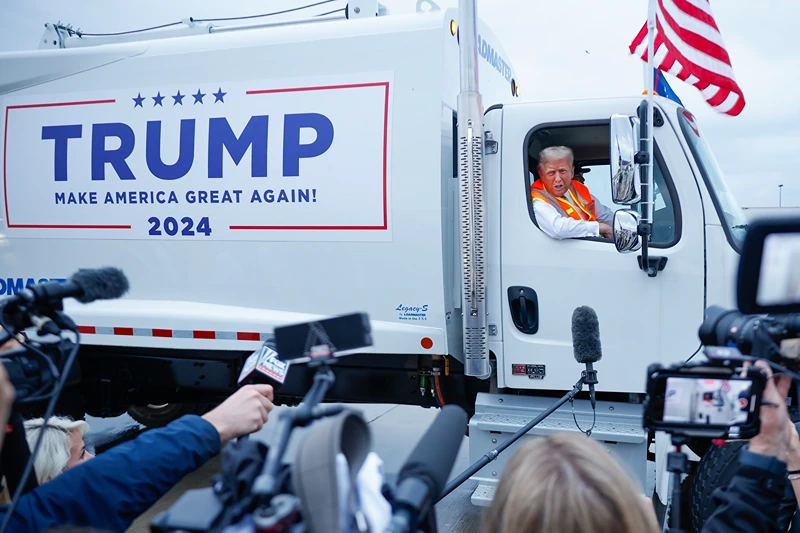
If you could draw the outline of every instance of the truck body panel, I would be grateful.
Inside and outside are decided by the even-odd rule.
[[[126,299],[67,308],[83,327],[85,344],[181,349],[252,350],[278,325],[360,310],[372,317],[375,343],[369,353],[460,353],[459,287],[453,144],[453,114],[458,87],[458,47],[449,27],[456,10],[444,12],[363,20],[333,21],[304,28],[281,27],[102,46],[116,61],[98,58],[86,66],[97,50],[85,48],[0,56],[0,64],[16,65],[23,55],[28,71],[10,73],[0,103],[4,126],[3,149],[6,240],[1,259],[6,280],[63,279],[78,268],[116,264],[130,278],[131,290]],[[481,72],[487,101],[510,101],[513,72],[490,30],[480,25]],[[62,64],[60,74],[41,84],[37,72],[47,70],[54,57]],[[7,295],[18,289],[19,282],[8,282]]]

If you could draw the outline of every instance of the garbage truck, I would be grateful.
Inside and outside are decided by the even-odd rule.
[[[81,410],[95,417],[128,413],[146,425],[157,426],[185,413],[201,412],[235,390],[245,357],[270,341],[275,327],[358,311],[369,314],[374,344],[339,360],[329,400],[426,406],[461,405],[470,413],[469,454],[474,461],[524,425],[575,384],[583,367],[574,361],[570,317],[577,306],[591,306],[599,318],[603,355],[599,362],[596,411],[584,393],[530,431],[528,438],[595,425],[591,435],[626,465],[644,489],[650,467],[656,470],[655,499],[663,505],[668,497],[667,438],[643,430],[641,410],[648,364],[684,361],[700,351],[697,331],[708,305],[734,306],[734,282],[746,221],[692,112],[670,100],[654,96],[652,180],[648,197],[633,154],[640,139],[642,95],[566,101],[526,101],[503,42],[473,13],[420,0],[415,13],[395,14],[375,1],[353,0],[341,16],[282,21],[261,20],[200,22],[190,18],[165,29],[90,37],[62,24],[48,23],[37,51],[0,53],[0,152],[3,166],[0,217],[0,295],[10,295],[35,282],[66,279],[79,268],[119,266],[130,280],[130,291],[123,299],[65,306],[80,326]],[[614,238],[552,239],[537,226],[531,198],[540,151],[549,146],[570,146],[586,186],[614,216]],[[508,452],[475,475],[474,505],[489,505]],[[295,364],[277,393],[277,402],[295,403],[310,386],[312,371]],[[651,221],[646,237],[637,234],[643,215]],[[704,455],[709,443],[692,444],[697,459]]]

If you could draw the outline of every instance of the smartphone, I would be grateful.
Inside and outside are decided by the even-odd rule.
[[[759,414],[762,394],[766,383],[765,377],[759,370],[750,368],[744,376],[727,369],[706,367],[702,368],[656,369],[648,375],[644,428],[690,437],[703,437],[729,439],[748,439],[758,434],[760,427]]]

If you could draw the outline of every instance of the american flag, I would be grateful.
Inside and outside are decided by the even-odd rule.
[[[721,389],[722,392],[726,394],[731,390],[730,384],[729,384],[728,380],[722,380]]]
[[[667,72],[699,89],[708,103],[718,111],[733,116],[740,114],[746,104],[743,93],[735,79],[731,63],[720,32],[712,15],[709,0],[657,0],[656,13],[656,32],[654,38],[654,66],[660,70]],[[648,57],[648,29],[646,22],[629,47],[631,54],[636,55],[647,61]]]

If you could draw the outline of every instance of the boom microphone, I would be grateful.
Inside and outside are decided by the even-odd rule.
[[[393,517],[385,533],[405,533],[417,530],[418,523],[429,511],[441,494],[454,464],[459,448],[462,443],[468,415],[462,408],[454,405],[448,405],[443,408],[432,425],[418,443],[399,472],[397,486],[392,503]]]
[[[574,310],[572,318],[572,335],[574,355],[577,362],[586,365],[587,382],[589,386],[591,406],[594,410],[596,406],[595,392],[596,374],[593,368],[593,363],[599,361],[602,357],[598,318],[595,311],[590,306],[581,306]]]
[[[72,297],[83,303],[89,303],[96,300],[121,298],[129,289],[128,280],[121,270],[111,267],[97,269],[81,269],[77,272],[66,282],[48,282],[29,286],[12,297],[9,303],[19,303],[31,306],[56,304],[65,298]]]

